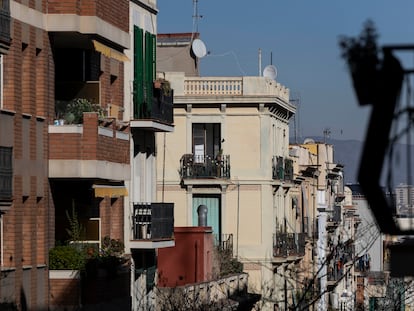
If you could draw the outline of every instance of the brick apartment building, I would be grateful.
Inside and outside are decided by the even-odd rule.
[[[49,294],[48,250],[59,240],[65,240],[65,212],[74,206],[88,231],[88,240],[99,242],[103,236],[124,240],[124,208],[125,182],[130,177],[129,156],[129,127],[123,122],[124,86],[124,49],[129,46],[129,1],[93,0],[1,0],[0,5],[0,200],[1,222],[0,239],[1,249],[0,304],[30,310],[47,310],[59,293]],[[63,105],[76,98],[85,98],[102,108],[104,119],[95,113],[84,114],[83,124],[60,125],[57,104]]]

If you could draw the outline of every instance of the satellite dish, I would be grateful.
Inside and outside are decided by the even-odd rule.
[[[194,39],[192,45],[192,50],[195,56],[199,58],[206,56],[207,52],[206,47],[203,41],[199,39]]]
[[[269,78],[273,80],[276,80],[277,75],[277,71],[276,67],[272,65],[269,65],[265,67],[263,71],[263,76]]]

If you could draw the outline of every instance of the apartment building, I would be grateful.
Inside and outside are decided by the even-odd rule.
[[[131,0],[129,11],[129,32],[131,39],[130,49],[124,51],[130,60],[125,67],[124,93],[125,103],[125,114],[128,119],[131,133],[130,150],[130,168],[131,180],[127,183],[129,196],[125,202],[124,225],[126,252],[131,255],[131,284],[132,310],[145,310],[153,305],[153,300],[149,302],[149,297],[154,297],[153,289],[156,284],[157,258],[157,249],[174,246],[174,203],[165,200],[164,196],[157,196],[156,189],[156,178],[164,171],[156,169],[156,159],[163,156],[156,147],[156,135],[161,135],[162,139],[174,131],[173,106],[173,90],[167,81],[156,75],[156,59],[157,9],[155,0],[143,1],[135,1]]]
[[[399,215],[403,217],[412,217],[413,211],[414,191],[414,187],[410,185],[404,184],[401,183],[395,187],[395,191],[396,209],[397,215]]]
[[[217,244],[232,237],[235,257],[244,264],[244,271],[249,274],[249,289],[272,300],[264,305],[262,309],[273,308],[275,298],[272,289],[276,280],[273,272],[274,266],[279,260],[274,251],[274,235],[281,228],[285,228],[294,223],[292,213],[295,202],[293,192],[289,190],[294,187],[292,162],[289,158],[289,120],[296,111],[296,107],[289,102],[289,89],[274,80],[263,77],[195,77],[193,68],[184,68],[184,72],[167,72],[160,61],[157,68],[170,83],[174,91],[174,132],[164,137],[157,134],[157,151],[164,156],[157,158],[157,170],[164,173],[157,176],[157,195],[175,203],[175,225],[180,226],[198,226],[198,210],[200,206],[207,206],[207,225],[212,227]],[[160,37],[157,53],[165,58],[164,48],[168,50],[172,59],[178,52],[172,48],[172,38],[180,38],[180,58],[184,55],[193,60],[192,67],[200,61],[191,51],[192,34],[171,35],[163,33]]]
[[[124,241],[124,197],[127,193],[125,182],[130,179],[129,138],[129,126],[123,122],[124,91],[124,63],[127,59],[122,51],[130,45],[128,11],[129,1],[79,1],[75,0],[59,1],[20,1],[6,0],[0,2],[1,71],[0,141],[1,151],[1,266],[2,274],[0,294],[2,303],[10,303],[19,309],[46,310],[66,295],[68,291],[50,293],[48,263],[48,250],[57,243],[67,239],[67,211],[75,210],[86,230],[85,241],[100,245],[102,238],[106,236]],[[65,116],[66,106],[76,98],[78,105],[87,102],[99,107],[98,112],[80,114],[81,121]]]

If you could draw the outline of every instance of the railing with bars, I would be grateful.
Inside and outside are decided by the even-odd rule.
[[[216,235],[215,240],[216,246],[220,249],[218,250],[224,251],[229,253],[232,258],[233,256],[233,234],[222,234],[220,239]]]
[[[132,224],[133,222],[133,240],[155,240],[172,239],[174,231],[174,203],[141,203],[139,204],[134,204],[133,209]]]
[[[207,155],[199,156],[195,156],[192,154],[186,154],[181,157],[180,162],[180,174],[181,178],[185,179],[190,178],[223,178],[227,179],[230,178],[230,155],[222,155],[214,157]]]
[[[287,181],[292,181],[293,179],[293,160],[281,157],[282,156],[273,156],[272,161],[272,178],[276,180]]]
[[[305,233],[274,233],[273,253],[274,257],[302,256],[305,254]]]

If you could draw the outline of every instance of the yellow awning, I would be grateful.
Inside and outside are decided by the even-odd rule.
[[[95,193],[95,197],[100,197],[105,198],[103,197],[117,198],[123,196],[127,196],[128,192],[125,186],[121,186],[101,185],[93,185],[94,193]]]
[[[110,58],[123,62],[130,61],[128,57],[124,54],[99,42],[95,40],[92,40],[95,50],[101,53],[107,57]]]

